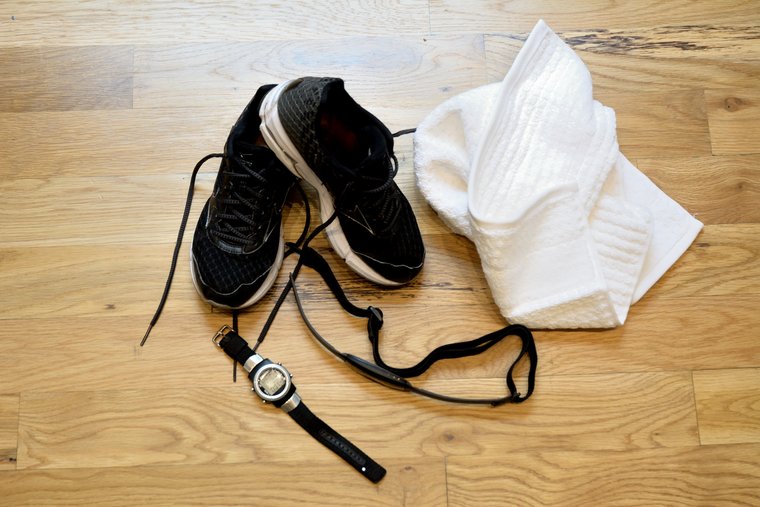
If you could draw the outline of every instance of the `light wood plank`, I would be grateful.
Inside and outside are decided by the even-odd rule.
[[[327,506],[395,506],[403,504],[425,506],[445,505],[446,499],[444,465],[441,459],[389,460],[382,463],[388,471],[382,482],[376,486],[363,479],[346,465],[332,461],[317,460],[304,463],[296,454],[290,463],[275,463],[255,462],[182,466],[123,467],[88,469],[42,470],[0,473],[0,488],[6,501],[15,506],[64,506],[90,504],[94,501],[103,506],[132,506],[137,505],[186,506],[197,505],[234,506],[255,504],[280,505],[285,503]],[[328,484],[330,493],[325,492]]]
[[[759,297],[713,296],[701,298],[692,297],[669,300],[659,300],[647,297],[633,307],[624,326],[613,330],[597,331],[549,331],[536,334],[541,354],[543,371],[569,372],[590,371],[612,371],[687,370],[735,365],[739,367],[756,367],[760,362],[760,352],[757,348],[757,335],[755,330],[760,320],[757,310],[760,304]]]
[[[656,50],[650,49],[649,45],[658,43],[641,41],[641,30],[621,30],[616,41],[602,30],[602,36],[597,36],[597,31],[584,34],[577,32],[563,32],[557,33],[576,53],[584,62],[591,73],[595,92],[601,96],[612,93],[671,92],[681,90],[743,86],[749,88],[754,87],[760,75],[760,51],[728,42],[715,47],[711,46],[697,51],[685,51],[668,47],[664,50],[658,46]],[[489,81],[502,80],[526,40],[527,34],[497,34],[485,36],[485,48]],[[747,34],[732,27],[722,30],[726,37],[743,37]],[[694,38],[695,44],[714,44],[714,38],[700,39]],[[661,43],[667,45],[678,44],[678,40]],[[680,27],[669,27],[676,30]]]
[[[4,270],[0,275],[0,319],[42,316],[102,315],[109,312],[119,315],[144,314],[150,310],[157,295],[161,292],[171,259],[172,245],[92,245],[0,248]],[[657,283],[651,295],[659,301],[690,296],[757,295],[760,291],[758,265],[755,260],[758,249],[758,226],[754,224],[726,224],[706,227],[694,244]],[[432,303],[446,297],[448,303],[493,305],[474,246],[467,239],[432,234],[424,236],[427,246],[426,264],[421,275],[409,285],[393,289],[382,289],[358,276],[328,249],[325,238],[315,243],[326,256],[337,277],[352,296],[369,304],[419,301],[424,302],[429,298]],[[189,276],[189,251],[194,224],[188,228],[173,287],[171,304],[182,313],[198,311],[201,307]],[[308,270],[304,275],[301,288],[311,298],[332,300],[332,296],[315,273]],[[35,285],[45,283],[48,299],[38,299]],[[281,270],[279,281],[283,284],[293,263],[289,260]],[[115,294],[112,286],[99,283],[94,280],[108,280],[120,288]],[[170,240],[174,225],[166,224],[166,239]],[[133,235],[139,237],[142,224],[135,224]],[[291,225],[295,238],[297,225]],[[93,216],[92,228],[98,227]],[[114,205],[114,218],[119,211]]]
[[[185,152],[183,163],[171,162],[172,167],[180,174],[165,174],[165,169],[149,159],[142,168],[148,175],[124,176],[68,176],[44,178],[10,178],[0,181],[0,194],[7,196],[0,203],[0,225],[3,229],[0,246],[14,246],[104,244],[126,243],[135,244],[175,241],[186,200],[190,178],[196,157],[202,156],[197,151],[188,156]],[[415,187],[411,157],[403,146],[398,153],[400,167],[397,180],[412,204],[421,227],[427,232],[442,232],[446,230]],[[219,165],[218,160],[210,160],[198,175],[194,189],[194,200],[187,233],[191,236],[203,205],[210,195]],[[291,220],[291,206],[286,207],[286,237],[297,238],[303,226],[304,214],[293,190],[289,204],[293,204]],[[312,208],[319,208],[312,191]],[[125,209],[124,202],[133,204]]]
[[[138,346],[151,315],[116,316],[113,309],[94,317],[58,317],[47,319],[4,320],[0,337],[0,392],[67,390],[138,389],[143,385],[167,389],[180,385],[223,385],[231,376],[231,365],[220,364],[220,353],[210,345],[210,337],[224,324],[230,324],[230,315],[203,308],[197,313],[184,313],[173,307],[171,299],[144,349]],[[760,360],[755,329],[760,328],[759,298],[738,298],[734,296],[651,301],[646,299],[634,307],[624,327],[602,331],[534,331],[539,355],[539,375],[581,375],[585,373],[680,371],[731,367],[759,368]],[[505,323],[493,308],[444,302],[428,305],[400,301],[379,303],[386,317],[381,338],[382,355],[389,364],[401,367],[415,364],[436,347],[450,342],[472,339],[503,327]],[[318,346],[297,316],[292,300],[287,300],[266,341],[265,353],[285,363],[296,372],[307,372],[311,382],[339,379],[352,384],[361,379]],[[341,350],[369,358],[373,355],[366,337],[366,321],[347,316],[334,302],[307,301],[310,320]],[[501,378],[519,350],[518,340],[512,337],[480,356],[439,363],[423,379]],[[240,333],[249,340],[255,340],[273,304],[271,297],[240,316]],[[41,367],[40,358],[48,356],[55,349],[55,368]]]
[[[664,192],[706,224],[739,223],[760,223],[760,156],[710,156],[708,157],[691,157],[679,159],[636,159],[636,166],[656,183]]]
[[[696,370],[693,375],[700,435],[701,444],[721,444],[754,442],[760,444],[760,369]]]
[[[598,449],[628,449],[665,446],[697,445],[698,441],[690,374],[683,373],[628,374],[542,377],[541,394],[523,405],[496,408],[450,406],[390,390],[369,381],[350,384],[320,384],[308,381],[305,372],[293,371],[305,403],[377,460],[460,454],[493,454],[515,449],[579,447]],[[21,397],[18,468],[70,468],[128,466],[154,464],[200,464],[248,462],[253,460],[271,462],[326,459],[330,454],[279,410],[257,403],[249,388],[242,383],[233,387],[215,388],[191,387],[180,390],[137,390],[24,393]],[[429,382],[429,388],[457,395],[499,395],[503,390],[503,378]],[[437,417],[436,411],[445,411],[446,418]],[[336,398],[333,390],[340,389],[341,395]],[[391,406],[394,414],[389,426]]]
[[[0,87],[4,91],[0,96],[0,111],[50,111],[96,109],[119,109],[132,107],[133,80],[133,46],[115,46],[64,48],[57,47],[9,48],[0,46]]]
[[[0,222],[3,228],[3,243],[28,244],[38,241],[49,244],[77,244],[119,242],[118,237],[131,244],[153,238],[163,223],[166,240],[176,235],[182,215],[190,176],[190,172],[180,175],[121,177],[65,177],[42,180],[33,179],[7,180],[0,183],[0,193],[9,197],[0,203]],[[195,188],[199,195],[210,196],[214,174],[205,174],[199,177]],[[195,212],[189,230],[193,230],[206,196],[193,208]]]
[[[205,107],[132,109],[118,110],[0,113],[0,136],[4,141],[4,158],[0,171],[4,181],[15,179],[47,180],[53,177],[90,177],[189,174],[198,160],[207,153],[222,152],[229,131],[258,85],[251,82],[244,97],[242,88],[239,102]],[[430,112],[431,107],[416,103],[413,96],[403,101],[372,108],[372,112],[393,131],[414,127]],[[411,136],[395,139],[395,151],[399,159],[402,179],[408,171],[411,178],[412,158]],[[202,174],[215,174],[219,166],[218,160],[211,160],[202,170]]]
[[[0,313],[0,319],[40,316],[89,315],[114,314],[118,315],[143,314],[150,310],[161,291],[170,265],[173,245],[125,245],[73,246],[0,249],[4,270],[0,275]],[[475,285],[483,276],[474,247],[464,239],[449,240],[450,249],[434,249],[436,237],[430,236],[425,272],[408,285],[394,289],[381,288],[356,274],[338,257],[326,248],[326,238],[316,242],[339,278],[353,296],[366,302],[423,300],[427,297],[438,298],[446,296],[452,302],[471,304],[475,301],[490,304],[490,293],[482,286]],[[197,313],[202,306],[189,277],[189,253],[193,225],[187,233],[172,288],[171,305],[183,313]],[[301,277],[304,294],[311,298],[333,300],[332,295],[316,273],[310,270]],[[285,283],[295,261],[289,259],[281,270],[273,294]],[[32,285],[46,279],[49,300],[39,300]],[[447,270],[445,266],[455,262],[462,263],[454,269]],[[98,280],[108,280],[110,284],[103,284]]]
[[[197,108],[177,116],[164,109],[60,113],[0,114],[0,136],[5,138],[9,151],[3,171],[8,179],[34,179],[24,187],[31,189],[53,176],[121,176],[143,174],[189,173],[197,158],[206,153],[221,150],[228,128],[239,112],[234,107],[225,107],[223,113],[213,108]],[[635,160],[638,167],[669,195],[707,224],[757,222],[760,215],[760,157],[707,156],[675,158],[640,158]],[[396,177],[408,197],[416,204],[415,211],[430,233],[436,220],[415,185],[412,168],[410,139],[399,139],[396,150],[400,158],[401,173]],[[166,190],[167,197],[181,198],[183,179],[170,188],[173,179],[156,184]],[[414,125],[418,118],[399,119],[402,113],[398,110],[388,112],[384,117],[394,117],[396,126]],[[211,179],[218,167],[217,161],[209,161],[201,174],[201,182]],[[167,150],[166,146],[172,143],[187,146],[188,150]],[[98,180],[105,185],[107,180],[81,178],[81,186]],[[196,197],[201,201],[208,186],[200,186]],[[42,134],[47,129],[55,130],[59,134],[51,138]],[[27,154],[33,150],[41,156],[30,160]],[[103,143],[109,143],[109,152],[102,151]],[[55,199],[65,198],[68,192],[61,196],[49,196]],[[435,232],[448,230],[443,226]]]
[[[760,153],[760,87],[756,82],[754,88],[742,89],[706,90],[707,108],[713,152],[717,155],[726,154],[755,154]]]
[[[67,177],[127,176],[169,174],[190,174],[197,160],[208,153],[221,152],[230,128],[245,105],[245,101],[238,105],[187,109],[179,112],[162,108],[143,110],[126,109],[115,110],[11,113],[0,113],[0,136],[4,139],[5,157],[0,172],[5,182],[14,179],[37,180],[29,185],[31,189],[54,177]],[[218,161],[209,161],[202,171],[214,173],[219,168]]]
[[[625,453],[594,451],[519,452],[493,459],[475,456],[458,456],[447,459],[449,506],[477,505],[488,506],[516,505],[539,506],[632,505],[740,505],[751,506],[760,503],[760,445],[720,446],[642,450]]]
[[[19,397],[17,394],[0,394],[0,470],[16,470],[17,448],[18,424]]]
[[[178,41],[236,41],[296,39],[334,37],[338,34],[386,34],[427,33],[429,29],[427,2],[422,0],[386,0],[358,3],[317,2],[313,3],[284,3],[268,0],[245,6],[232,0],[209,2],[201,0],[184,1],[180,0],[136,5],[128,1],[108,1],[90,0],[86,3],[73,5],[54,1],[28,2],[21,0],[4,3],[4,12],[8,14],[4,21],[5,30],[0,33],[0,44],[27,45],[52,44],[64,46],[71,45],[144,44],[172,44]]]
[[[211,346],[210,338],[222,324],[230,324],[230,315],[202,309],[191,316],[174,308],[171,299],[144,349],[137,346],[150,320],[150,314],[118,317],[105,312],[95,317],[58,317],[46,319],[4,320],[0,334],[0,392],[12,394],[23,391],[137,389],[145,385],[167,389],[180,385],[221,385],[231,377],[231,366],[220,360],[221,354]],[[536,331],[540,375],[661,371],[760,367],[756,328],[760,327],[759,298],[720,297],[643,301],[634,307],[624,327],[602,331]],[[378,303],[387,316],[381,337],[382,355],[389,364],[402,367],[414,364],[436,347],[451,342],[472,339],[505,326],[497,311],[478,305],[460,306],[396,302],[392,304]],[[361,380],[316,344],[296,313],[292,300],[287,300],[266,341],[265,353],[288,364],[294,371],[306,371],[310,382],[331,382],[337,377],[350,384]],[[308,302],[307,307],[312,322],[341,350],[371,358],[371,349],[366,337],[366,321],[347,316],[335,303]],[[424,379],[462,379],[484,377],[501,378],[520,348],[516,339],[510,337],[484,355],[437,364]],[[255,340],[272,306],[271,297],[240,316],[240,332],[249,340]],[[54,349],[56,368],[43,368],[39,358],[49,356]]]
[[[135,108],[180,107],[216,104],[246,104],[252,89],[266,83],[276,83],[305,75],[336,75],[346,80],[346,89],[360,104],[369,109],[390,104],[422,103],[431,108],[449,97],[485,82],[485,61],[482,36],[459,36],[409,37],[366,37],[318,41],[304,40],[273,42],[198,44],[171,46],[140,46],[135,53]]]
[[[696,59],[703,63],[720,59],[732,62],[741,62],[754,63],[754,58],[760,51],[760,33],[756,26],[731,24],[730,26],[722,25],[700,24],[687,26],[669,25],[654,25],[620,29],[598,28],[555,30],[558,36],[583,58],[592,54],[647,57],[647,61],[653,65],[664,66],[668,63],[677,64],[682,60]],[[492,39],[495,44],[503,43],[508,47],[522,47],[530,31],[512,32],[505,30],[499,30],[486,35],[487,46]]]
[[[755,294],[760,293],[760,265],[757,261],[757,249],[760,245],[759,224],[745,224],[706,226],[692,245],[665,275],[657,283],[657,297],[671,298],[700,295]]]
[[[3,351],[0,363],[4,370],[0,372],[0,389],[6,393],[20,392],[62,390],[70,391],[108,389],[172,388],[179,385],[212,386],[225,385],[232,377],[232,365],[226,362],[222,353],[214,347],[210,340],[214,333],[224,324],[230,324],[230,316],[213,313],[199,314],[191,319],[173,314],[168,307],[164,315],[144,348],[138,347],[150,319],[130,317],[108,317],[4,322],[2,335]],[[293,339],[288,340],[280,331],[280,320],[268,343],[273,344],[267,349],[289,361],[291,354],[286,352]],[[248,315],[241,318],[241,330],[247,337],[260,327],[263,319],[260,315]],[[304,364],[309,359],[314,360],[314,349],[309,349],[310,354],[295,355],[295,365]],[[300,334],[295,336],[301,343],[307,343]]]
[[[612,3],[604,1],[562,0],[552,0],[537,2],[525,0],[506,2],[491,0],[479,2],[476,9],[471,3],[463,0],[430,0],[430,20],[432,33],[493,32],[529,32],[538,19],[543,18],[555,30],[577,30],[581,28],[592,28],[603,27],[609,30],[633,30],[666,24],[671,26],[687,28],[691,25],[701,26],[709,22],[708,26],[737,25],[756,26],[760,20],[760,15],[752,3],[737,4],[726,0],[713,2],[696,8],[687,1],[661,2],[654,0],[638,0]]]
[[[760,52],[760,31],[757,26],[733,23],[729,26],[709,24],[651,26],[632,29],[615,29],[598,28],[591,30],[564,30],[558,34],[574,49],[578,51],[620,55],[629,54],[671,61],[671,59],[697,59],[703,62],[708,59],[720,59],[734,61],[752,61]]]
[[[678,92],[654,92],[597,94],[596,98],[616,111],[618,140],[622,153],[636,157],[664,158],[706,155],[710,154],[710,133],[708,127],[702,90]]]

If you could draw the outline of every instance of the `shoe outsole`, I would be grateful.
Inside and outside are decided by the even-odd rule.
[[[274,284],[283,262],[284,256],[284,241],[281,234],[275,261],[268,271],[267,275],[259,289],[244,303],[238,306],[231,306],[222,304],[209,299],[205,297],[200,287],[200,283],[197,277],[196,261],[191,248],[190,257],[191,266],[190,266],[192,281],[197,292],[203,301],[217,308],[228,310],[240,310],[251,306],[263,298]]]
[[[306,181],[317,190],[320,206],[320,217],[323,223],[330,218],[335,210],[333,198],[327,188],[306,162],[298,151],[286,132],[280,120],[277,105],[282,94],[292,86],[301,81],[297,79],[282,83],[270,91],[263,99],[260,110],[261,123],[260,129],[266,143],[288,170],[298,178]],[[349,267],[363,277],[377,284],[396,287],[405,283],[390,280],[381,275],[362,260],[350,247],[338,220],[334,220],[326,229],[329,242],[338,255],[343,258]]]

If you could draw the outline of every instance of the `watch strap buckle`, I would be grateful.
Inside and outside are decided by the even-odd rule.
[[[218,347],[221,348],[221,341],[229,332],[233,331],[231,327],[225,324],[220,328],[212,338],[212,342]]]

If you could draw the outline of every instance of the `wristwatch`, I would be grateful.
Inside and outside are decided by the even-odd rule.
[[[296,392],[296,387],[293,383],[291,374],[282,364],[274,362],[261,356],[250,349],[247,342],[228,326],[224,325],[211,340],[228,355],[243,366],[253,384],[253,392],[263,401],[281,409],[314,438],[343,459],[373,483],[379,482],[386,475],[386,470],[340,434],[311,412]]]

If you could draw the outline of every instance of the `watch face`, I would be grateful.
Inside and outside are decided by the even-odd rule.
[[[269,368],[262,373],[259,378],[259,386],[263,392],[270,396],[275,396],[281,393],[286,385],[286,377],[283,372],[277,369]]]
[[[271,363],[263,366],[255,373],[253,381],[254,385],[254,390],[259,397],[266,401],[279,401],[290,391],[291,385],[291,378],[289,372],[280,364]]]

